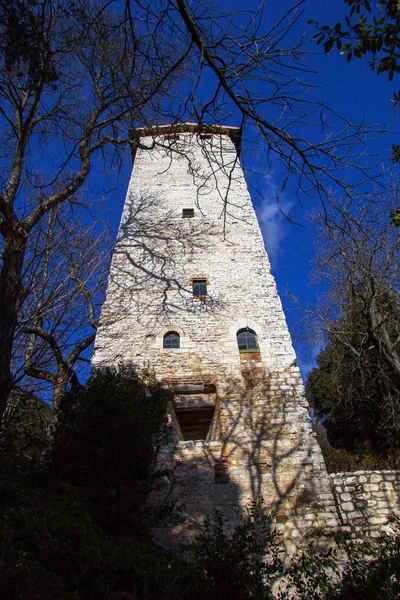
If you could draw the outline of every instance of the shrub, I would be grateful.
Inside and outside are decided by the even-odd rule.
[[[104,600],[116,592],[131,593],[137,589],[148,590],[152,580],[155,588],[167,569],[167,556],[151,544],[148,528],[149,518],[144,504],[152,485],[151,466],[166,429],[166,410],[168,395],[154,384],[145,385],[138,376],[126,368],[118,371],[106,370],[95,373],[87,385],[66,395],[57,413],[56,426],[51,446],[45,433],[31,436],[35,442],[32,447],[40,450],[30,453],[29,461],[25,450],[30,421],[23,417],[18,427],[13,426],[3,430],[0,461],[0,483],[3,489],[0,523],[0,567],[2,574],[2,592],[8,600],[54,599],[67,600]],[[23,465],[11,474],[10,468]],[[46,460],[42,451],[47,447]]]
[[[341,585],[338,589],[331,588],[327,595],[327,600],[398,600],[400,596],[400,521],[392,523],[393,534],[383,533],[376,542],[353,543],[347,547],[349,560],[344,569]]]
[[[400,520],[392,524],[392,534],[383,533],[378,539],[360,542],[344,540],[338,541],[338,546],[325,554],[316,553],[311,547],[304,551],[293,561],[286,575],[288,589],[280,596],[280,600],[306,599],[311,600],[397,600],[400,596]]]
[[[146,386],[139,377],[127,368],[121,368],[117,371],[110,369],[102,370],[94,374],[84,388],[69,392],[64,398],[57,413],[58,424],[53,445],[51,469],[54,480],[83,487],[92,499],[92,512],[97,522],[111,532],[125,533],[140,532],[143,527],[145,501],[153,482],[152,467],[158,448],[166,433],[166,422],[168,394],[156,385]]]
[[[328,472],[330,473],[345,472],[352,472],[360,470],[386,470],[397,469],[400,467],[400,463],[398,455],[392,454],[386,457],[372,453],[359,453],[361,454],[352,453],[344,449],[331,448],[322,448],[322,451]]]
[[[206,598],[210,600],[245,600],[249,599],[264,600],[272,598],[271,587],[273,581],[283,569],[275,534],[271,530],[271,522],[262,509],[253,504],[250,508],[243,524],[235,528],[233,532],[229,532],[227,525],[219,512],[215,511],[213,520],[207,520],[203,526],[200,535],[190,546],[188,554],[189,560],[184,575],[179,581],[176,597],[191,600],[202,600]]]
[[[268,518],[260,506],[252,505],[242,525],[232,531],[219,513],[205,523],[197,540],[177,556],[153,546],[149,533],[150,517],[146,508],[146,498],[152,486],[152,467],[158,446],[165,435],[167,395],[155,385],[145,384],[131,371],[123,369],[118,372],[110,371],[97,372],[85,387],[67,394],[57,414],[58,423],[50,449],[45,427],[33,420],[30,407],[15,415],[3,429],[0,441],[0,561],[2,597],[12,600],[114,600],[119,598],[147,600],[232,600],[270,600],[276,580],[286,581],[279,594],[279,600],[393,600],[400,597],[400,536],[398,523],[393,525],[394,533],[367,544],[343,543],[349,561],[340,567],[341,577],[335,576],[338,566],[337,554],[333,551],[323,555],[310,549],[303,552],[287,566]],[[308,502],[312,499],[306,489],[299,500]],[[45,461],[43,449],[48,449]]]

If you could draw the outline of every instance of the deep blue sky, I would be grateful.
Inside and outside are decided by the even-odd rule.
[[[309,285],[310,265],[314,255],[313,241],[315,232],[307,223],[308,216],[315,208],[315,203],[307,200],[302,208],[289,191],[284,198],[284,208],[291,219],[301,222],[306,226],[293,225],[279,213],[276,203],[278,170],[267,175],[263,157],[251,155],[246,162],[247,166],[254,167],[264,174],[251,180],[261,191],[265,197],[261,202],[257,195],[253,196],[256,209],[291,332],[294,337],[300,366],[304,376],[313,363],[312,355],[305,351],[302,343],[296,341],[296,326],[300,316],[287,296],[287,289],[299,299],[310,300],[318,293],[317,289]],[[392,93],[400,87],[400,78],[390,84],[385,74],[378,76],[372,72],[362,60],[354,60],[350,63],[335,50],[324,56],[322,48],[311,41],[309,45],[308,67],[316,73],[308,78],[321,88],[315,94],[319,100],[324,101],[351,121],[358,122],[364,118],[368,123],[378,126],[388,125],[393,119],[391,100]],[[304,16],[290,35],[294,42],[303,34],[310,39],[315,31],[312,25],[307,24],[307,19],[314,19],[323,24],[333,24],[344,19],[346,8],[343,0],[306,0],[303,6]],[[124,200],[129,177],[129,168],[119,180],[118,189],[112,194],[108,205],[110,209],[109,214],[116,228],[118,224]],[[294,3],[287,0],[279,0],[271,3],[265,15],[272,23]],[[397,116],[391,126],[392,135],[375,142],[374,151],[389,149],[392,143],[396,142],[395,130],[400,131],[400,125]],[[220,0],[219,5],[234,10],[243,10],[243,0]],[[256,8],[257,4],[254,0],[247,0],[246,8]],[[315,135],[310,131],[303,131],[304,136]]]
[[[372,125],[379,127],[390,124],[391,135],[375,141],[374,151],[384,151],[400,140],[394,133],[400,131],[399,117],[393,114],[391,99],[392,93],[400,88],[400,78],[389,83],[386,75],[382,74],[378,76],[369,69],[364,61],[354,59],[349,63],[335,49],[325,56],[321,47],[310,41],[308,65],[315,73],[315,83],[322,87],[317,93],[320,99],[328,104],[351,121],[358,122],[364,119]],[[301,227],[289,223],[278,211],[274,195],[276,191],[273,173],[269,180],[263,181],[266,188],[270,188],[269,198],[261,203],[254,197],[257,212],[261,225],[287,319],[295,344],[299,363],[304,376],[314,363],[315,354],[300,341],[296,339],[298,321],[302,316],[287,295],[287,290],[303,301],[312,301],[320,291],[310,284],[310,272],[311,262],[314,256],[314,241],[315,231],[309,226]],[[314,19],[322,24],[334,24],[338,21],[343,21],[346,10],[343,0],[308,0],[303,4],[304,14],[300,23],[292,33],[293,40],[304,32],[306,38],[312,38],[314,30],[312,25],[307,24],[307,19]],[[288,216],[295,221],[307,223],[307,217],[315,208],[315,204],[307,199],[302,208],[294,197],[287,193],[285,200]],[[273,10],[275,14],[293,5],[291,1],[280,0]]]

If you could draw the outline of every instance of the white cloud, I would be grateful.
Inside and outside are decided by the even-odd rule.
[[[279,191],[274,179],[270,174],[263,177],[263,199],[258,202],[255,207],[267,251],[272,263],[277,264],[279,257],[279,253],[283,240],[287,236],[290,225],[286,217],[288,216],[294,204],[282,195],[278,205],[277,198]]]

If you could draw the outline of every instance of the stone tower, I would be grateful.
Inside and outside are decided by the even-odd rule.
[[[288,544],[311,532],[316,527],[331,530],[337,526],[337,516],[322,455],[311,426],[296,358],[257,220],[239,161],[240,129],[216,126],[201,129],[193,124],[140,130],[132,174],[111,267],[108,289],[95,346],[94,365],[131,363],[139,370],[148,369],[175,394],[169,412],[171,442],[161,450],[158,467],[164,472],[150,502],[161,504],[172,501],[181,504],[182,523],[154,532],[160,544],[185,541],[196,535],[205,516],[218,509],[232,525],[238,523],[249,501],[262,502],[274,517],[276,527]]]

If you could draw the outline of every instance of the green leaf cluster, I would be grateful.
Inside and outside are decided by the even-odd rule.
[[[398,384],[398,377],[386,360],[383,345],[379,341],[379,336],[386,336],[396,344],[400,327],[400,308],[396,292],[381,288],[374,299],[369,300],[376,302],[377,325],[373,329],[370,322],[371,313],[366,296],[354,294],[343,309],[343,316],[329,332],[327,345],[317,356],[317,366],[309,374],[306,389],[307,397],[318,419],[322,420],[332,446],[362,455],[374,454],[386,456],[400,447],[400,392]]]
[[[393,80],[394,75],[400,72],[400,39],[399,35],[400,31],[399,9],[397,0],[378,0],[372,4],[367,0],[345,0],[345,4],[349,7],[349,13],[345,18],[345,23],[337,22],[334,26],[326,25],[321,26],[313,20],[308,21],[316,26],[318,32],[313,36],[317,43],[323,45],[325,54],[336,48],[350,62],[353,57],[359,59],[366,58],[369,67],[378,74],[387,73],[389,81]],[[397,108],[399,93],[396,93],[393,98],[394,106]]]

